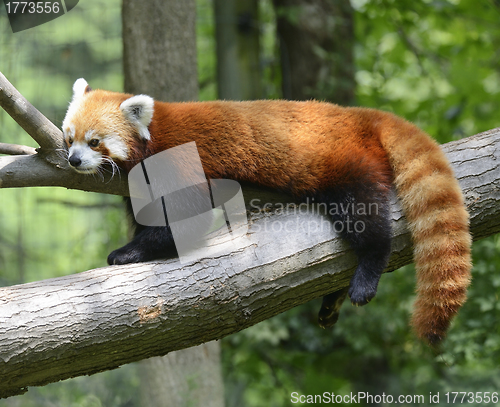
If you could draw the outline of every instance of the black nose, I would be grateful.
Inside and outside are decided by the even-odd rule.
[[[80,157],[79,157],[75,155],[71,155],[68,160],[70,165],[74,167],[79,167],[81,165],[81,161]]]

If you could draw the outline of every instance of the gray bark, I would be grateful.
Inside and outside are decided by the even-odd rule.
[[[349,247],[327,227],[321,215],[292,209],[283,213],[263,211],[252,214],[248,238],[233,242],[232,251],[182,265],[174,260],[102,268],[64,277],[0,289],[0,397],[22,393],[29,386],[41,385],[67,378],[111,369],[127,363],[216,340],[347,285],[357,262]],[[464,192],[471,215],[471,230],[475,240],[500,232],[500,128],[465,139],[442,146],[452,162]],[[402,211],[394,199],[392,214],[393,226],[393,252],[388,271],[412,262],[411,242]]]
[[[151,0],[147,2],[139,0],[123,0],[122,16],[123,22],[124,62],[125,90],[141,89],[138,92],[166,101],[183,101],[196,100],[198,92],[198,80],[196,60],[196,38],[195,34],[196,6],[194,0],[168,1]]]
[[[22,145],[11,144],[5,143],[0,143],[0,154],[15,155],[32,155],[37,153],[36,149],[35,148]]]
[[[0,188],[34,187],[49,186],[55,186],[92,192],[97,192],[125,196],[129,195],[129,192],[126,174],[116,174],[111,178],[111,173],[105,173],[103,177],[97,176],[79,174],[67,167],[65,155],[61,154],[57,159],[58,165],[50,164],[41,154],[37,153],[38,154],[6,156],[0,157]]]

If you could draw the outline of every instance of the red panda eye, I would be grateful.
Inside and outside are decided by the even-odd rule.
[[[72,145],[73,143],[73,139],[72,137],[68,137],[67,140],[68,145]]]
[[[91,139],[89,143],[90,147],[94,147],[94,148],[98,146],[100,142],[98,139]]]

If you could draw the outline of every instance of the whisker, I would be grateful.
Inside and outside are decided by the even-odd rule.
[[[56,153],[56,155],[63,159],[68,160],[69,156],[69,151],[66,149],[54,149],[54,150]]]
[[[104,172],[106,172],[111,173],[111,177],[109,181],[107,182],[110,182],[115,175],[117,173],[121,180],[121,173],[119,168],[115,161],[110,157],[108,156],[103,156],[102,159],[103,162],[109,164],[111,167],[111,169],[106,168],[101,166],[102,167],[98,167]]]

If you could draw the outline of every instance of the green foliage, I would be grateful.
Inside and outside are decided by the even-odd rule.
[[[211,2],[206,0],[197,0],[197,46],[198,64],[199,100],[214,100],[217,96],[217,79],[215,74],[216,54],[215,31],[213,9]]]
[[[119,244],[114,238],[118,235],[118,231],[111,235],[108,231],[111,226],[120,231],[122,242],[126,240],[126,227],[125,216],[118,207],[121,201],[118,197],[63,190],[59,188],[2,190],[2,210],[0,214],[0,282],[4,285],[43,279],[81,271],[106,265],[106,254]],[[29,101],[57,125],[61,124],[72,93],[72,83],[80,76],[86,76],[94,87],[121,89],[121,67],[120,1],[93,1],[78,7],[66,16],[32,29],[12,34],[5,13],[0,14],[0,31],[3,35],[0,50],[1,70]],[[4,111],[0,109],[0,142],[34,145],[33,141]]]
[[[6,400],[0,400],[0,406],[4,407],[126,407],[139,406],[139,396],[138,392],[139,382],[135,365],[131,364],[112,371],[105,372],[89,377],[84,376],[63,382],[50,384],[43,387],[31,388],[26,395],[10,398]]]
[[[357,10],[355,27],[358,43],[355,50],[358,67],[356,74],[359,104],[391,110],[417,123],[442,142],[491,129],[498,125],[497,112],[500,107],[500,74],[497,69],[500,58],[500,30],[498,24],[500,17],[500,8],[497,3],[487,1],[459,0],[441,1],[399,1],[383,0],[363,1],[354,1]]]

